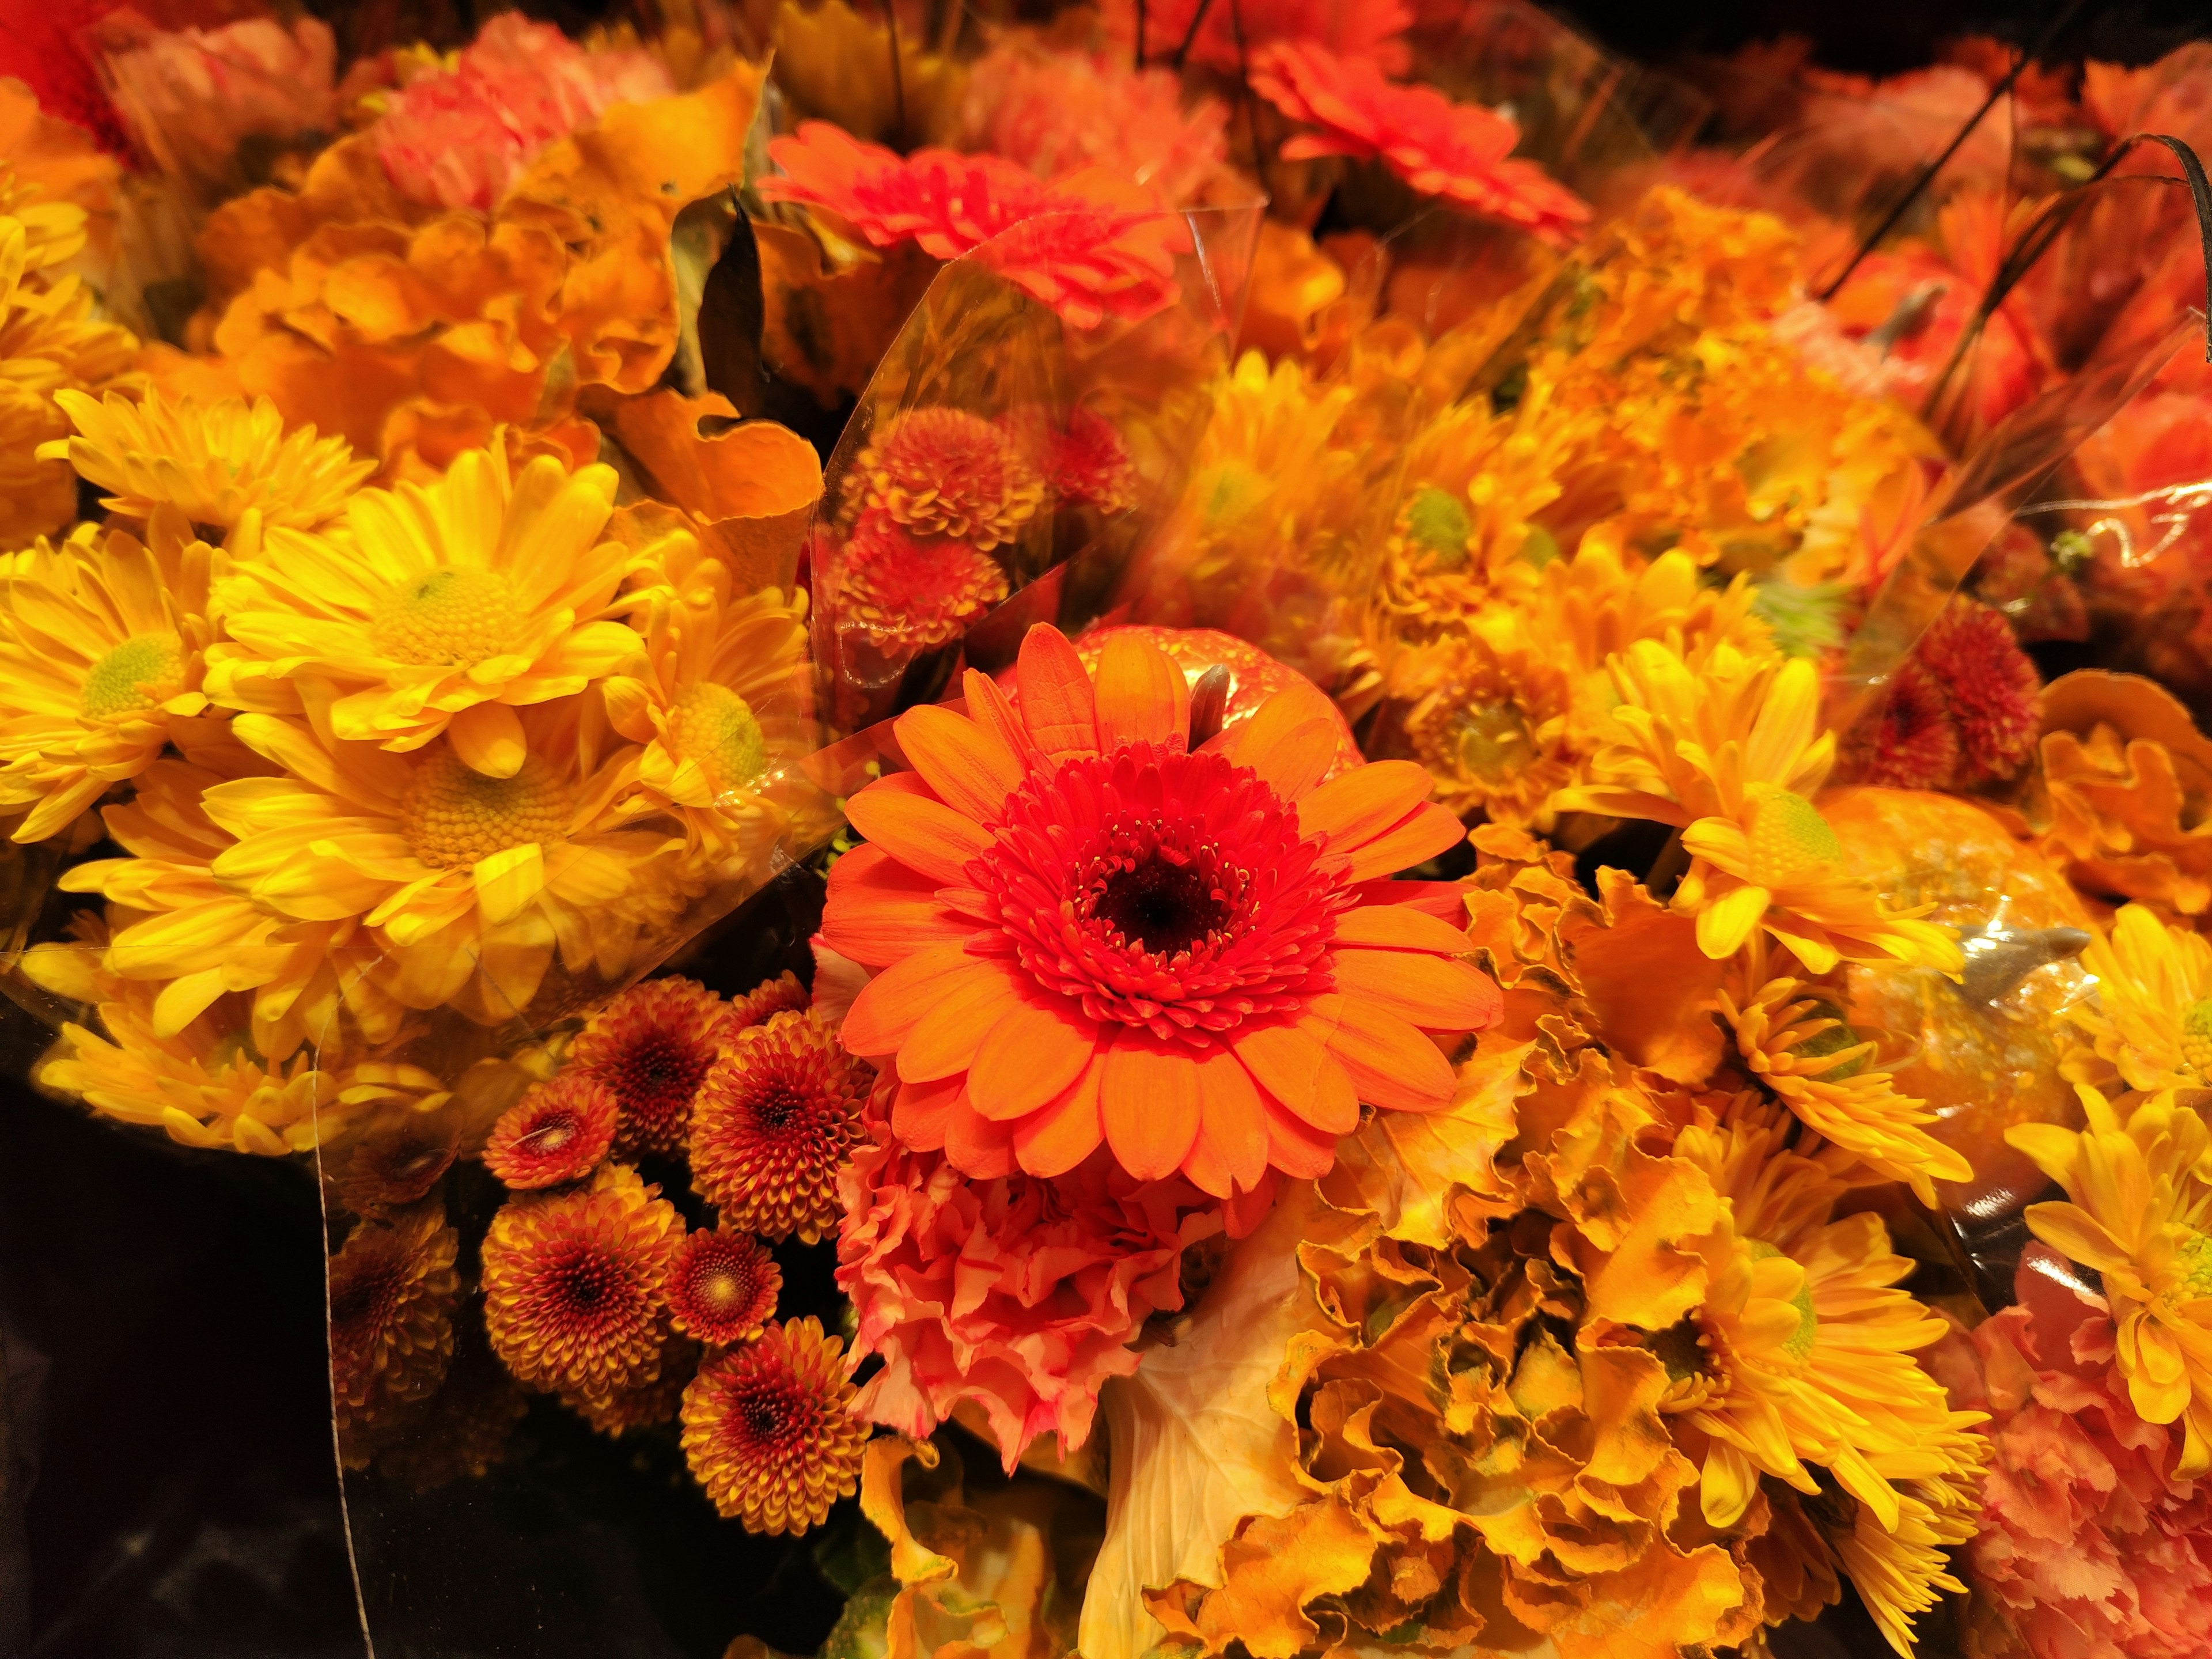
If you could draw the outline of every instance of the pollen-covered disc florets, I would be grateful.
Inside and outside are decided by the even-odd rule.
[[[712,992],[688,978],[665,978],[642,982],[617,996],[588,1022],[570,1050],[568,1072],[602,1084],[614,1094],[618,1110],[617,1144],[623,1152],[677,1152],[684,1146],[696,1093],[730,1035],[727,1006]]]
[[[737,1517],[752,1533],[798,1534],[821,1522],[836,1500],[854,1492],[868,1428],[853,1413],[854,1389],[842,1374],[841,1343],[811,1317],[769,1328],[759,1340],[708,1361],[684,1393],[682,1441],[692,1473],[723,1516]]]
[[[617,1103],[613,1092],[597,1079],[573,1071],[533,1088],[495,1123],[483,1155],[487,1168],[510,1188],[530,1191],[581,1179],[605,1159],[611,1150],[617,1121]]]
[[[701,1088],[690,1146],[694,1188],[720,1211],[724,1224],[779,1240],[795,1233],[810,1243],[835,1225],[839,1212],[836,1175],[860,1139],[859,1118],[872,1079],[872,1067],[845,1053],[833,1034],[811,1015],[787,1012],[738,1036]]]
[[[757,1239],[746,1233],[726,1230],[693,1231],[685,1240],[670,1275],[668,1294],[675,1330],[712,1346],[725,1346],[757,1338],[774,1313],[781,1285],[781,1270]]]

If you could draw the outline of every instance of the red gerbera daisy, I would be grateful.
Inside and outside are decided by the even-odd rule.
[[[554,1193],[520,1194],[508,1200],[495,1216],[482,1250],[486,1329],[495,1350],[517,1378],[544,1389],[596,1397],[639,1387],[658,1377],[661,1350],[667,1335],[665,1285],[684,1233],[676,1211],[627,1165],[603,1164],[590,1185]]]
[[[963,541],[920,540],[883,511],[866,514],[844,544],[839,558],[836,593],[840,629],[883,642],[897,641],[921,651],[951,642],[1006,597],[1010,588],[1005,570],[994,559]]]
[[[1881,719],[1875,749],[1863,781],[1872,785],[1924,790],[1946,787],[1952,781],[1960,761],[1960,735],[1940,684],[1914,657],[1904,660],[1893,681]]]
[[[1267,48],[1252,59],[1251,86],[1286,115],[1316,130],[1285,142],[1281,154],[1289,160],[1334,156],[1379,160],[1421,193],[1436,196],[1470,212],[1516,226],[1555,246],[1570,245],[1591,217],[1588,205],[1530,161],[1508,159],[1521,134],[1515,121],[1498,112],[1476,105],[1455,103],[1430,87],[1392,85],[1373,62],[1343,58],[1310,42],[1283,42]]]
[[[830,1030],[809,1014],[785,1013],[740,1035],[706,1080],[696,1109],[690,1157],[695,1189],[717,1208],[725,1224],[778,1240],[795,1233],[810,1244],[835,1224],[840,1212],[836,1188],[839,1171],[861,1139],[858,1119],[872,1084],[872,1070],[847,1053]]]
[[[1158,211],[1138,187],[1091,173],[1048,185],[1005,158],[924,148],[903,157],[882,146],[860,142],[830,123],[811,120],[769,145],[781,174],[759,182],[768,199],[808,204],[835,214],[875,247],[914,241],[935,258],[953,259],[989,246],[988,264],[1079,327],[1095,326],[1108,313],[1133,322],[1165,307],[1176,295],[1172,256],[1188,244],[1176,218]]]
[[[671,977],[645,981],[619,994],[586,1024],[570,1048],[567,1073],[602,1084],[614,1095],[617,1108],[617,1146],[623,1151],[672,1153],[683,1150],[696,1092],[732,1034],[726,1005],[713,993],[690,979]]]
[[[340,1408],[352,1411],[420,1400],[437,1389],[453,1349],[453,1311],[459,1285],[454,1268],[459,1239],[439,1206],[433,1203],[357,1224],[327,1267],[332,1387]]]
[[[1146,24],[1145,59],[1149,63],[1172,61],[1187,39],[1190,41],[1189,60],[1225,75],[1237,74],[1247,53],[1277,41],[1307,41],[1346,58],[1371,61],[1389,74],[1404,73],[1411,58],[1404,35],[1416,22],[1415,9],[1404,0],[1238,0],[1234,6],[1222,0],[1151,0],[1141,10]],[[1108,0],[1105,14],[1115,40],[1133,42],[1139,10],[1133,0]]]
[[[1973,600],[1954,597],[1918,642],[1915,653],[1921,665],[1939,682],[1958,732],[1961,763],[1958,781],[1964,784],[2015,775],[2033,753],[2041,732],[2040,676],[2002,613]]]
[[[869,1428],[854,1413],[854,1391],[840,1361],[842,1345],[811,1317],[769,1328],[759,1340],[708,1360],[684,1393],[682,1441],[692,1474],[723,1516],[738,1517],[750,1532],[798,1534],[820,1523],[837,1498],[854,1492]]]
[[[862,489],[862,508],[880,510],[918,537],[947,536],[987,552],[1012,539],[1036,513],[1044,495],[1044,483],[999,424],[956,407],[935,405],[914,408],[890,418],[861,453],[855,468]]]
[[[509,1188],[519,1190],[536,1189],[579,1180],[602,1162],[612,1149],[618,1110],[613,1091],[592,1077],[571,1070],[547,1083],[534,1086],[494,1124],[483,1156],[485,1165]]]
[[[675,1329],[711,1346],[726,1346],[757,1337],[775,1310],[782,1282],[780,1267],[756,1237],[738,1231],[694,1231],[684,1241],[671,1274],[668,1292]]]

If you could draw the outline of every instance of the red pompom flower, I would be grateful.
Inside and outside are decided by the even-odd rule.
[[[615,1095],[604,1084],[581,1073],[571,1072],[533,1088],[495,1121],[483,1155],[487,1168],[511,1189],[533,1190],[578,1180],[589,1174],[611,1151],[617,1127],[617,1110]]]
[[[718,996],[687,978],[665,978],[642,982],[621,994],[589,1020],[570,1049],[566,1073],[600,1083],[613,1094],[618,1109],[617,1146],[625,1152],[677,1152],[684,1148],[695,1096],[732,1033],[727,1006]]]
[[[757,1338],[774,1313],[781,1286],[781,1269],[757,1239],[742,1231],[700,1230],[689,1234],[676,1258],[667,1286],[674,1329],[711,1346],[725,1346]]]

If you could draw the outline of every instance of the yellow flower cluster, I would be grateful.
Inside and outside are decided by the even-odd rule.
[[[519,1018],[537,1025],[630,978],[667,950],[685,916],[757,885],[806,793],[792,769],[810,742],[804,595],[749,586],[681,513],[617,507],[614,470],[471,449],[432,483],[372,489],[345,441],[285,428],[269,403],[63,395],[66,432],[46,448],[105,493],[111,517],[16,555],[0,588],[0,793],[17,842],[110,841],[120,854],[71,866],[60,885],[106,901],[73,942],[34,948],[27,969],[56,994],[97,1006],[104,1035],[72,1024],[41,1077],[109,1113],[167,1126],[179,1139],[272,1153],[308,1146],[336,1121],[398,1094],[420,1109],[439,1081],[403,1064],[410,1043],[454,1015],[488,1035],[441,1037],[439,1072],[451,1079],[493,1049],[489,1030]]]

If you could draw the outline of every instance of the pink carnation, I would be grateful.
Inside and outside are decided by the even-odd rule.
[[[455,69],[422,76],[396,94],[374,128],[380,159],[396,188],[424,204],[489,211],[539,151],[616,104],[649,100],[676,90],[665,66],[647,53],[633,51],[586,52],[554,27],[509,13],[495,17],[459,55]]]
[[[840,1178],[846,1217],[839,1243],[838,1284],[854,1301],[859,1325],[853,1355],[880,1354],[884,1366],[860,1391],[861,1407],[872,1419],[916,1437],[927,1434],[964,1398],[981,1405],[1009,1471],[1036,1436],[1055,1432],[1065,1454],[1088,1438],[1101,1385],[1137,1370],[1140,1357],[1129,1345],[1152,1313],[1181,1308],[1180,1267],[1185,1247],[1223,1231],[1222,1210],[1181,1178],[1139,1183],[1102,1155],[1056,1180],[1016,1174],[990,1181],[971,1181],[938,1154],[906,1152],[878,1119],[876,1144],[856,1156]]]
[[[1186,109],[1180,77],[1164,67],[1136,71],[1121,54],[1047,51],[1011,35],[972,65],[963,118],[963,148],[990,151],[1046,179],[1096,167],[1144,187],[1164,206],[1182,205],[1226,165],[1228,107],[1218,98],[1200,94]]]
[[[1973,1574],[2010,1615],[2033,1659],[2192,1659],[2205,1653],[2212,1628],[2212,1480],[2175,1477],[2183,1443],[2179,1426],[2148,1425],[2135,1413],[2113,1365],[2115,1328],[2104,1298],[2066,1285],[2067,1265],[2039,1244],[2025,1255],[2016,1280],[2020,1303],[1981,1324],[1971,1338],[1979,1366],[1951,1381],[1955,1404],[1990,1411],[1992,1455],[1984,1486],[1983,1526],[1967,1552]]]
[[[270,19],[252,18],[213,28],[157,29],[134,9],[111,14],[94,33],[94,48],[114,104],[140,150],[166,173],[199,183],[224,179],[241,140],[256,135],[289,141],[332,127],[336,120],[335,42],[331,29],[318,19],[303,18],[289,27]]]

